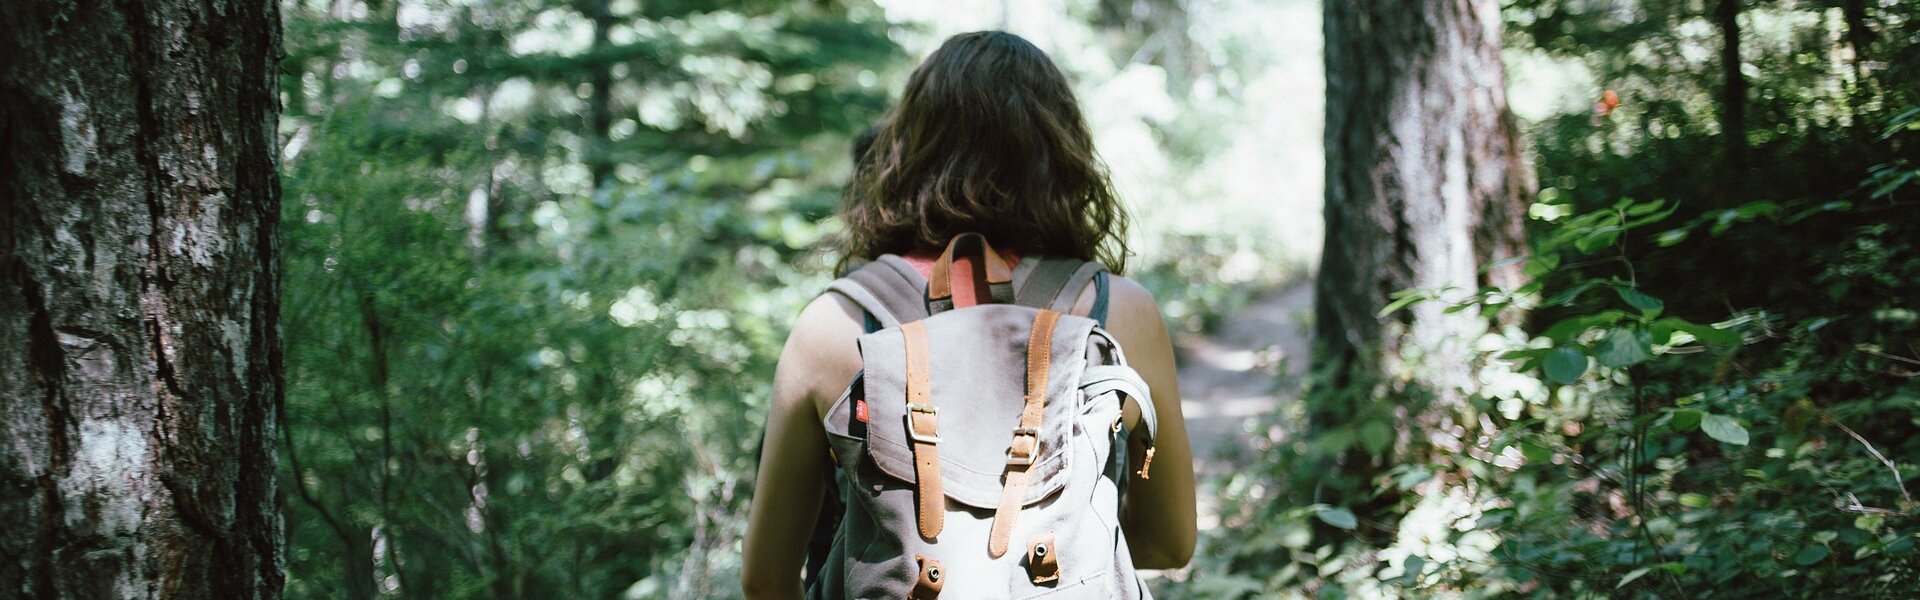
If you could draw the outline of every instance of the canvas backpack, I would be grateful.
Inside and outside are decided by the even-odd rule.
[[[1123,402],[1137,402],[1147,443],[1141,477],[1150,475],[1155,418],[1147,387],[1102,325],[1106,308],[1106,273],[1098,263],[1032,256],[1009,268],[978,233],[955,237],[933,267],[930,282],[897,255],[882,256],[829,286],[865,310],[868,330],[858,341],[864,368],[824,416],[842,510],[828,555],[807,586],[812,598],[902,599],[1148,598],[1135,570],[1118,520],[1129,468]],[[958,309],[952,291],[955,251],[978,248],[992,302]],[[1066,314],[1090,281],[1096,288],[1095,310],[1087,318]]]

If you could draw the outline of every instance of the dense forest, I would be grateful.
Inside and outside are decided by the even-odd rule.
[[[1030,38],[1067,72],[1133,223],[1128,275],[1153,291],[1175,336],[1200,474],[1201,543],[1189,567],[1149,574],[1156,595],[1169,598],[1628,597],[1638,598],[1911,597],[1920,581],[1920,185],[1920,3],[1885,0],[1451,0],[1411,3],[1286,0],[320,0],[93,3],[32,0],[0,4],[8,38],[0,42],[0,343],[0,512],[23,525],[0,535],[0,597],[738,598],[741,549],[774,364],[795,314],[833,278],[831,245],[855,136],[885,118],[908,72],[949,34],[999,28]]]

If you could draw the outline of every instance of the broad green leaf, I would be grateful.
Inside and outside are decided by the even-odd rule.
[[[1615,290],[1622,300],[1631,306],[1642,311],[1646,316],[1652,316],[1660,312],[1664,307],[1664,303],[1658,299],[1631,288],[1621,287],[1616,287]]]
[[[1830,551],[1826,546],[1818,545],[1805,547],[1796,554],[1794,558],[1795,563],[1801,566],[1809,566],[1818,563],[1826,558],[1830,555]]]
[[[1748,431],[1731,417],[1709,413],[1704,415],[1700,423],[1700,427],[1709,437],[1724,442],[1737,445],[1747,445],[1750,440]]]
[[[1671,423],[1675,430],[1682,432],[1689,432],[1698,428],[1702,420],[1704,413],[1699,410],[1687,409],[1673,410]]]
[[[1391,427],[1385,422],[1378,420],[1371,420],[1366,422],[1361,426],[1359,435],[1362,443],[1369,453],[1375,456],[1382,456],[1392,442],[1393,433]]]
[[[1615,368],[1625,367],[1644,361],[1651,357],[1651,336],[1647,331],[1635,329],[1614,329],[1596,346],[1595,357],[1603,366]]]
[[[1323,522],[1340,529],[1351,530],[1357,528],[1357,518],[1350,510],[1342,507],[1323,507],[1316,510],[1315,516]]]
[[[1521,443],[1521,448],[1522,454],[1528,461],[1536,463],[1543,463],[1551,461],[1553,455],[1553,451],[1545,446],[1530,441]]]
[[[1391,582],[1400,585],[1411,585],[1417,582],[1419,577],[1424,569],[1425,561],[1421,556],[1415,555],[1409,555],[1403,563],[1403,574]]]
[[[1562,263],[1559,254],[1549,253],[1536,254],[1527,261],[1524,267],[1524,273],[1531,278],[1539,278],[1554,271]]]
[[[1674,330],[1670,325],[1657,322],[1648,325],[1651,343],[1655,345],[1666,345],[1670,344]]]
[[[1543,364],[1543,369],[1549,380],[1562,385],[1573,384],[1588,369],[1588,358],[1579,348],[1568,346],[1558,346],[1548,354]]]

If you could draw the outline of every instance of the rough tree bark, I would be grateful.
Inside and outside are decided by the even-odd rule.
[[[274,598],[283,586],[282,524],[276,490],[276,412],[283,393],[279,328],[279,190],[274,154],[280,46],[279,3],[271,0],[121,2],[8,0],[0,9],[0,178],[0,441],[0,560],[0,598]]]
[[[1498,2],[1491,0],[1441,0],[1414,3],[1359,0],[1325,3],[1326,131],[1325,245],[1316,285],[1315,361],[1328,389],[1359,389],[1369,399],[1384,389],[1389,401],[1406,399],[1411,391],[1430,395],[1429,414],[1460,401],[1473,382],[1468,366],[1474,334],[1484,328],[1471,313],[1445,315],[1440,304],[1427,302],[1383,319],[1377,315],[1397,289],[1454,287],[1467,294],[1485,284],[1515,285],[1519,274],[1509,268],[1481,274],[1481,264],[1523,252],[1522,219],[1531,188],[1505,99]],[[1399,423],[1426,418],[1413,406],[1365,406],[1329,401],[1309,404],[1311,428],[1343,426],[1360,414],[1389,415]]]

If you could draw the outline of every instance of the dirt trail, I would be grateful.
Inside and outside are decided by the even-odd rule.
[[[1305,324],[1312,310],[1312,281],[1302,281],[1270,291],[1225,319],[1218,332],[1184,337],[1177,344],[1182,407],[1192,440],[1200,484],[1200,526],[1206,530],[1218,525],[1213,503],[1219,479],[1246,462],[1251,452],[1246,424],[1298,398],[1298,383],[1308,364],[1308,330]]]

